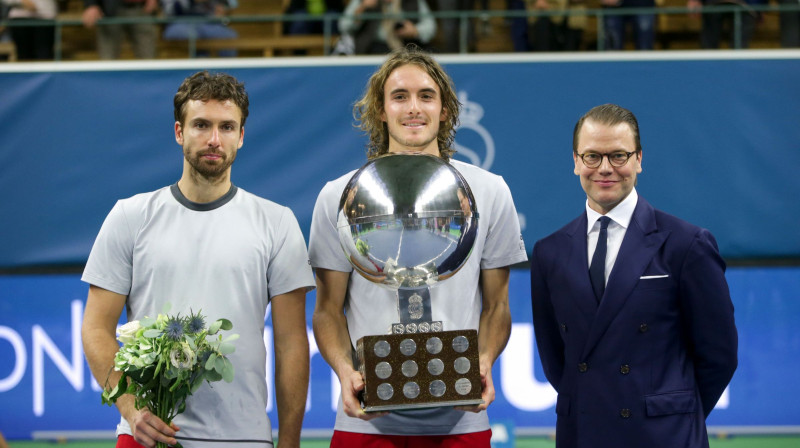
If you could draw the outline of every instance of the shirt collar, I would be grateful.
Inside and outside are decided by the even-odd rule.
[[[209,203],[197,203],[192,201],[185,197],[178,186],[177,182],[169,187],[173,197],[181,204],[185,207],[194,211],[201,211],[201,212],[214,210],[226,204],[232,200],[238,190],[236,186],[232,184],[227,193],[226,193],[221,197]]]
[[[638,201],[638,195],[634,187],[628,196],[615,207],[606,214],[612,221],[626,229],[629,225],[635,208]],[[587,223],[587,234],[593,229],[595,224],[602,215],[589,207],[588,198],[586,203]]]

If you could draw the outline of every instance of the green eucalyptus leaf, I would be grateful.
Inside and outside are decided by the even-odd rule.
[[[234,352],[236,347],[232,344],[226,342],[222,342],[224,343],[220,344],[219,350],[222,355],[228,355]]]
[[[223,357],[218,357],[215,361],[215,371],[221,374],[223,373],[225,364],[225,358]]]
[[[227,383],[231,383],[233,381],[234,377],[234,366],[229,360],[225,359],[225,367],[222,373],[223,377],[223,378]]]
[[[221,329],[224,330],[231,330],[233,327],[232,323],[227,319],[222,318],[224,319],[220,319],[216,322],[221,322]]]
[[[162,333],[162,331],[161,330],[153,329],[147,329],[149,330],[145,330],[144,335],[146,338],[155,338],[159,337]]]
[[[225,342],[232,342],[238,340],[240,336],[239,334],[232,334],[222,340]]]
[[[215,362],[217,358],[217,354],[216,353],[212,353],[206,362],[205,367],[206,370],[210,370],[214,368]]]
[[[156,320],[154,317],[151,317],[147,316],[140,320],[140,326],[143,327],[149,327],[155,324]]]
[[[218,372],[215,370],[207,370],[204,376],[208,382],[211,382],[219,381],[222,379],[222,375]]]
[[[208,333],[210,335],[216,334],[218,332],[222,325],[222,321],[221,320],[217,320],[209,326]]]
[[[191,389],[191,394],[194,394],[200,387],[203,383],[203,378],[207,375],[203,374],[198,379],[194,384],[193,383]]]

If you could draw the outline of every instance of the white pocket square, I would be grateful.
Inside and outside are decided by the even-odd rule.
[[[667,278],[670,276],[667,274],[663,274],[665,275],[652,275],[642,276],[639,278],[643,280],[648,279],[654,279],[663,278]]]

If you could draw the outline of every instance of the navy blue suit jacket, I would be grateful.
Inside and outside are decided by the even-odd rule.
[[[556,444],[558,448],[577,447],[665,448],[708,447],[705,419],[716,404],[736,369],[738,340],[728,287],[724,276],[725,264],[719,254],[716,242],[710,232],[655,209],[640,196],[611,273],[601,303],[597,303],[589,278],[587,252],[587,218],[585,213],[558,231],[536,243],[531,258],[531,275],[533,318],[537,346],[546,377],[558,393]]]

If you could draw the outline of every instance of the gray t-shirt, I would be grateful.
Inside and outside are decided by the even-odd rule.
[[[521,236],[518,218],[510,191],[502,178],[475,166],[457,161],[450,161],[451,165],[463,175],[473,192],[479,215],[478,232],[470,258],[454,276],[433,286],[430,290],[433,320],[444,322],[444,330],[467,329],[478,329],[482,302],[479,282],[481,270],[499,268],[526,261],[527,255]],[[389,334],[391,324],[399,321],[397,297],[395,292],[367,280],[353,271],[340,245],[336,226],[339,202],[344,189],[354,171],[324,185],[316,202],[309,240],[309,255],[313,267],[352,273],[345,301],[345,313],[352,345],[364,335]],[[438,435],[471,433],[490,429],[486,412],[476,413],[456,411],[451,408],[434,408],[421,410],[397,412],[369,421],[349,417],[343,412],[340,400],[334,429],[351,432],[375,434]]]
[[[265,314],[271,297],[300,289],[312,289],[315,283],[308,263],[305,242],[295,217],[289,209],[234,187],[225,196],[211,203],[199,204],[188,201],[175,185],[118,201],[107,217],[97,237],[82,277],[85,282],[127,296],[127,316],[129,321],[161,313],[165,302],[171,302],[171,313],[203,312],[208,324],[219,318],[228,318],[234,325],[232,332],[242,336],[235,342],[236,350],[230,357],[235,369],[235,380],[230,384],[222,381],[204,385],[188,399],[186,411],[173,420],[181,429],[179,436],[202,439],[254,440],[265,442],[228,444],[237,447],[266,447],[271,439],[271,426],[267,415],[266,354],[263,336]],[[180,440],[184,447],[209,447],[210,443]],[[131,434],[129,424],[121,418],[117,433]]]

